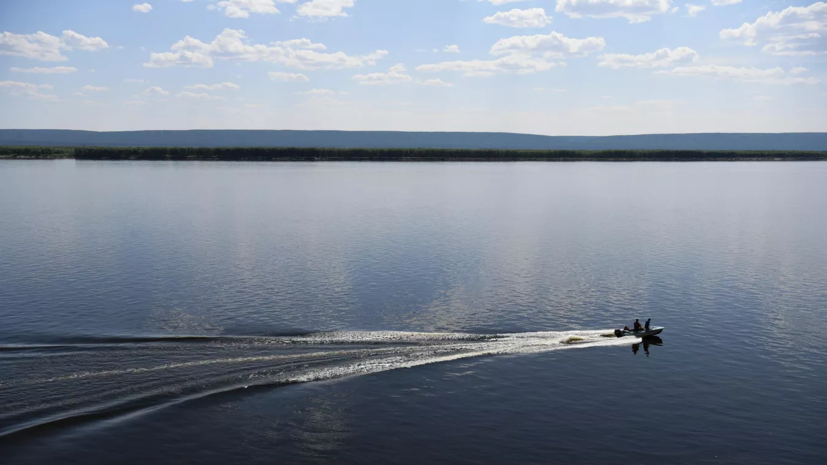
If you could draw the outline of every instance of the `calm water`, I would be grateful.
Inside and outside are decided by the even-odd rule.
[[[827,163],[327,164],[270,164],[0,161],[0,452],[3,464],[257,463],[614,463],[825,463],[827,447]],[[660,343],[644,345],[600,335],[639,316],[667,328]]]

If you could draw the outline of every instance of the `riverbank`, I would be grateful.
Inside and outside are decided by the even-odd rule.
[[[467,161],[471,162],[492,161],[558,161],[562,162],[583,161],[808,161],[827,160],[827,151],[706,151],[684,150],[610,150],[588,151],[562,150],[496,150],[474,149],[344,149],[322,148],[208,148],[174,147],[21,147],[2,146],[0,150],[0,159],[66,159],[89,160],[204,161],[425,161]]]

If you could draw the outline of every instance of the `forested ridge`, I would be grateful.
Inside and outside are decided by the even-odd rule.
[[[775,151],[827,151],[827,133],[716,133],[654,134],[599,136],[552,136],[533,134],[482,132],[341,131],[313,130],[191,130],[105,131],[0,129],[0,146],[104,147],[277,147],[406,149],[415,148],[444,149],[555,150],[628,150]]]

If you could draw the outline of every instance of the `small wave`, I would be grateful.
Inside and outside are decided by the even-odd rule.
[[[400,343],[430,343],[464,341],[486,341],[501,338],[507,336],[494,334],[490,335],[461,333],[433,333],[386,331],[343,331],[341,332],[331,332],[313,333],[301,336],[277,338],[285,342],[317,344],[377,344]]]
[[[27,351],[43,349],[57,349],[63,346],[59,344],[8,344],[6,345],[0,345],[0,352],[10,352]]]
[[[344,331],[272,336],[208,336],[80,338],[73,342],[65,340],[58,344],[21,344],[0,346],[0,351],[14,352],[14,358],[0,358],[10,378],[0,378],[0,439],[46,425],[139,412],[217,393],[257,386],[274,386],[334,379],[482,356],[534,353],[567,349],[629,344],[629,340],[601,337],[609,330],[486,334],[383,331]]]
[[[17,349],[22,348],[52,347],[105,346],[124,344],[161,343],[191,343],[225,341],[265,338],[271,336],[219,336],[197,335],[181,335],[179,336],[105,336],[101,337],[91,336],[67,337],[39,337],[39,343],[25,343],[0,345],[0,350],[7,348]],[[307,333],[286,336],[301,336]]]

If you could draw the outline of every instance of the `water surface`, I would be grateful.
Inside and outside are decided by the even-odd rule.
[[[827,163],[264,163],[4,161],[0,165],[0,441],[7,463],[144,463],[155,460],[201,463],[429,463],[652,463],[820,463],[827,455],[822,422],[827,416],[827,321],[827,247]],[[667,328],[658,345],[600,337],[639,316]]]

